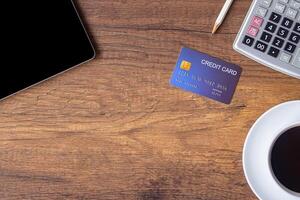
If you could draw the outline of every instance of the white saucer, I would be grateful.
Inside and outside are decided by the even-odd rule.
[[[290,191],[279,184],[270,169],[269,160],[269,152],[274,141],[285,128],[292,125],[300,125],[300,101],[293,101],[284,103],[274,107],[266,112],[257,120],[250,130],[245,143],[243,153],[243,166],[245,175],[248,183],[253,191],[259,199],[264,200],[300,200],[300,194]]]

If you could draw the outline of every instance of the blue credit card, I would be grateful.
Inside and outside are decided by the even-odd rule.
[[[231,102],[234,93],[241,74],[242,70],[239,66],[208,55],[188,48],[182,48],[175,68],[171,77],[170,84],[174,86],[185,90],[190,91],[199,95],[205,96],[223,103],[228,104]]]

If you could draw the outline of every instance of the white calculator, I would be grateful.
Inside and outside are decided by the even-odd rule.
[[[300,0],[254,0],[234,43],[234,49],[244,55],[268,67],[286,74],[300,79],[300,4]]]

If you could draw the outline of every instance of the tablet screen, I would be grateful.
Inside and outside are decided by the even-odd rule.
[[[2,61],[0,77],[0,99],[30,86],[79,64],[91,59],[95,56],[94,50],[83,26],[73,3],[71,0],[55,0],[41,1],[34,0],[32,1],[21,1],[8,3],[1,9],[9,10],[9,15],[5,18],[1,32],[5,34],[1,45],[2,53]]]

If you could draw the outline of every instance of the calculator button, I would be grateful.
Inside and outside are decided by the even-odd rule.
[[[268,46],[266,46],[268,45],[262,42],[258,41],[257,41],[254,47],[256,49],[262,52],[265,52]]]
[[[289,63],[291,59],[292,56],[284,52],[282,52],[280,56],[280,60],[286,63]]]
[[[274,9],[276,11],[280,13],[283,13],[286,7],[285,5],[280,3],[276,3]]]
[[[296,9],[300,9],[300,2],[296,2],[295,0],[292,0],[290,4],[291,6],[292,7]]]
[[[289,1],[290,0],[280,0],[280,2],[287,4]]]
[[[265,30],[270,31],[268,32],[274,33],[277,27],[278,26],[270,22],[268,22],[265,28]]]
[[[251,25],[258,28],[261,27],[262,23],[263,23],[263,19],[259,17],[255,16],[254,16],[251,22]]]
[[[260,39],[263,41],[270,43],[269,42],[271,41],[272,35],[266,32],[263,32]]]
[[[295,49],[296,49],[296,45],[292,44],[288,42],[285,47],[284,50],[290,53],[294,53]]]
[[[284,18],[282,22],[282,26],[289,28],[291,28],[293,23],[293,21],[287,18]]]
[[[265,17],[268,11],[266,8],[259,7],[256,11],[256,15],[257,15],[263,18],[264,17]]]
[[[276,58],[278,57],[280,50],[273,47],[270,47],[268,54],[269,55]]]
[[[292,63],[293,65],[300,68],[300,48],[299,48],[296,54]]]
[[[282,16],[278,14],[273,12],[270,17],[269,20],[275,22],[275,23],[279,23],[280,20]]]
[[[256,37],[256,36],[258,33],[259,29],[252,26],[251,25],[248,29],[247,34],[251,36]]]
[[[261,4],[266,7],[270,7],[270,6],[272,2],[272,0],[262,0]]]
[[[243,45],[244,44],[251,47],[253,45],[254,41],[254,39],[248,36],[245,36],[243,41]]]
[[[288,30],[280,27],[277,33],[277,35],[283,38],[286,38],[289,32]]]
[[[294,33],[291,33],[290,38],[289,36],[289,41],[293,42],[297,44],[298,44],[299,40],[300,40],[300,36]]]
[[[294,26],[294,31],[297,31],[295,32],[300,33],[300,23],[296,23],[295,28]]]
[[[295,19],[298,13],[298,11],[291,8],[288,8],[286,14],[286,16],[291,17],[289,18]]]
[[[283,46],[284,42],[284,40],[277,37],[274,38],[276,39],[274,39],[272,44],[277,47],[280,48]]]

